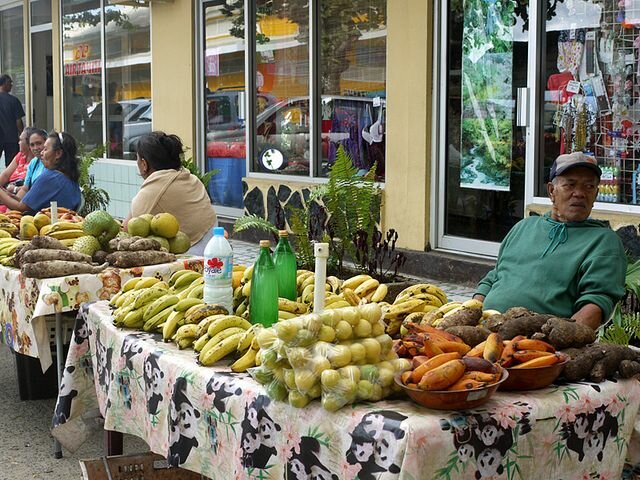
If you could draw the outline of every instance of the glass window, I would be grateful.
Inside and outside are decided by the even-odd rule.
[[[138,6],[112,5],[105,7],[106,73],[106,100],[109,107],[107,113],[107,142],[109,146],[107,154],[109,158],[117,158],[136,159],[135,146],[140,136],[151,132],[152,126],[150,116],[141,117],[142,113],[148,110],[151,104],[150,37],[150,16],[148,7]]]
[[[321,3],[321,18],[320,61],[321,77],[320,82],[322,99],[321,103],[322,157],[318,174],[324,177],[335,160],[336,150],[342,145],[358,169],[364,172],[376,165],[376,179],[384,182],[385,162],[386,87],[386,1],[359,1],[360,8],[350,7],[355,10],[345,15],[346,2],[326,0]]]
[[[640,85],[638,79],[640,12],[637,1],[621,2],[584,1],[558,3],[546,17],[544,32],[542,103],[538,106],[540,110],[543,159],[537,164],[536,195],[547,197],[546,185],[551,165],[559,154],[581,151],[595,156],[603,172],[597,201],[611,203],[640,204],[640,127]],[[546,2],[547,8],[551,11],[550,3]]]
[[[19,98],[24,108],[25,100],[24,54],[23,13],[23,8],[20,6],[4,10],[0,10],[0,72],[8,74],[12,77],[13,83],[11,94]]]
[[[210,196],[215,204],[230,207],[242,208],[243,204],[242,177],[246,176],[245,113],[246,104],[245,91],[245,41],[236,30],[239,26],[244,29],[244,15],[242,10],[228,9],[224,0],[216,0],[205,5],[203,13],[204,21],[203,57],[205,90],[204,107],[206,135],[206,171],[217,169],[218,173],[212,177],[209,187]]]
[[[256,91],[256,156],[252,164],[252,171],[279,174],[309,176],[310,170],[309,129],[310,125],[309,106],[309,46],[308,42],[309,20],[308,2],[304,0],[293,0],[289,2],[278,3],[267,0],[258,0],[256,8],[258,13],[256,27]]]
[[[31,12],[31,26],[35,26],[40,25],[51,23],[51,0],[32,0],[30,4]]]
[[[107,145],[106,156],[110,158],[135,159],[135,144],[140,136],[151,131],[150,36],[150,19],[149,8],[145,6],[109,5],[104,7],[104,30],[102,26],[102,5],[100,0],[63,0],[64,99],[65,129],[88,148],[103,144]],[[102,75],[104,71],[106,90],[102,92]],[[103,34],[105,47],[104,56],[101,48]],[[103,105],[106,101],[107,107],[105,113]]]

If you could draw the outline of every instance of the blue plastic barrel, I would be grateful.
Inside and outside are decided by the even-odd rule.
[[[220,170],[210,181],[208,189],[214,204],[231,207],[243,208],[243,196],[242,179],[246,174],[246,160],[242,158],[216,157],[207,157],[207,172],[215,169]]]

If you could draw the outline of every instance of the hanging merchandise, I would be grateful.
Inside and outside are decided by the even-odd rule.
[[[575,29],[571,30],[564,30],[560,32],[558,39],[558,48],[557,67],[559,72],[570,72],[573,77],[577,77],[579,68],[582,61],[586,34],[586,29]]]
[[[513,53],[512,49],[513,39],[512,19],[514,14],[514,2],[499,2],[495,0],[464,0],[463,58],[462,63],[462,89],[460,187],[466,188],[509,191],[510,185],[512,154],[513,122],[512,89]]]

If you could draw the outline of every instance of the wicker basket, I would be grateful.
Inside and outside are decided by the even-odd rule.
[[[79,460],[84,480],[190,480],[200,480],[206,478],[199,474],[180,468],[169,468],[165,458],[159,455],[149,452],[150,453],[104,457],[90,460]]]

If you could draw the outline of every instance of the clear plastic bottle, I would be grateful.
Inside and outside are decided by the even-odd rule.
[[[205,303],[210,304],[218,304],[223,306],[228,310],[230,314],[233,313],[232,307],[233,299],[232,277],[233,263],[233,251],[231,246],[224,236],[225,232],[223,227],[215,227],[213,230],[213,236],[206,246],[204,252],[204,289],[203,298]]]
[[[269,240],[260,240],[260,252],[255,264],[251,284],[249,311],[251,323],[259,323],[267,327],[277,322],[278,316],[278,282],[276,270],[271,256]]]
[[[295,254],[290,245],[288,238],[288,232],[285,230],[279,230],[279,241],[274,252],[273,257],[278,279],[278,293],[279,297],[286,298],[295,301],[297,296],[296,278],[297,270],[297,264]]]

